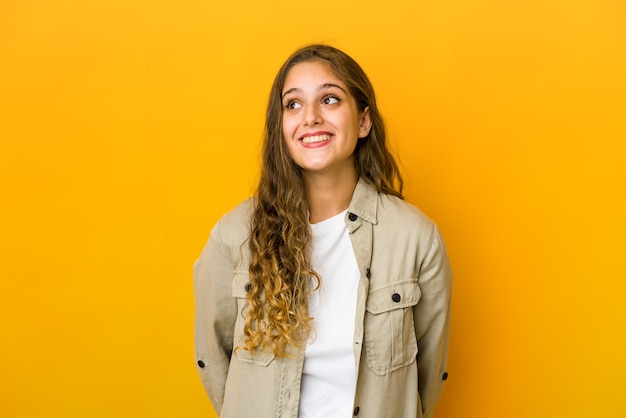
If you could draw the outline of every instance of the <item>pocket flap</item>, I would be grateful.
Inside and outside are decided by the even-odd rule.
[[[235,271],[232,285],[232,293],[233,297],[240,298],[246,298],[248,291],[249,287],[251,286],[251,282],[247,271],[238,270]]]
[[[421,295],[421,291],[419,287],[417,278],[411,278],[395,282],[379,288],[370,289],[367,302],[366,309],[369,313],[375,314],[416,305],[420,299]]]
[[[245,363],[249,363],[264,367],[266,367],[273,361],[275,356],[272,352],[261,352],[255,351],[251,353],[251,352],[242,348],[236,351],[237,358]]]

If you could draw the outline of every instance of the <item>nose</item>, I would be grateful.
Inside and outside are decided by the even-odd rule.
[[[303,117],[303,124],[306,126],[311,126],[316,125],[321,123],[322,119],[321,112],[318,105],[311,105],[310,106],[306,106],[305,111]]]

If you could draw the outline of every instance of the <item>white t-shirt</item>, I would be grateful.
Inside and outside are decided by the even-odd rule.
[[[312,324],[314,330],[307,343],[302,378],[299,411],[299,418],[344,418],[352,416],[356,381],[354,350],[354,328],[357,287],[360,276],[357,263],[344,219],[347,211],[320,222],[312,225],[312,266],[322,277],[321,288],[309,297],[309,315],[314,318]]]

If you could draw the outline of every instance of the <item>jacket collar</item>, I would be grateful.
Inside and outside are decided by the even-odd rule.
[[[362,178],[358,181],[348,208],[348,212],[356,215],[360,218],[372,224],[377,224],[377,215],[378,193],[375,188]]]

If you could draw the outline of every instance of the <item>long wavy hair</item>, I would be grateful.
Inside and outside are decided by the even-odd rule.
[[[312,269],[310,252],[311,232],[304,184],[301,170],[290,157],[282,131],[282,92],[287,75],[294,66],[306,62],[325,62],[337,77],[345,83],[361,112],[368,106],[372,125],[369,135],[359,140],[354,152],[356,169],[360,178],[372,184],[379,192],[393,195],[402,198],[402,179],[396,163],[388,149],[385,126],[378,109],[373,88],[367,76],[358,63],[345,53],[331,46],[315,44],[304,47],[292,54],[278,71],[270,93],[262,149],[262,164],[251,223],[249,276],[252,284],[247,295],[248,308],[244,324],[245,346],[237,347],[251,351],[255,349],[271,349],[276,356],[288,356],[288,346],[302,348],[312,328],[308,310],[308,295],[321,284],[321,277]]]

